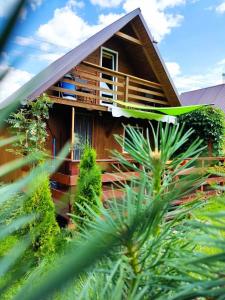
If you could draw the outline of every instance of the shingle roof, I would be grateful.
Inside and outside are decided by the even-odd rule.
[[[225,84],[221,84],[214,86],[200,89],[188,92],[182,93],[180,97],[181,104],[183,105],[212,104],[220,108],[225,112]]]
[[[173,96],[173,104],[180,105],[178,98],[178,94],[171,79],[164,63],[155,44],[152,43],[153,39],[149,30],[142,16],[140,9],[138,8],[124,16],[119,19],[98,32],[63,56],[58,59],[43,70],[35,76],[28,82],[10,96],[0,103],[0,108],[4,107],[14,101],[22,100],[26,99],[31,101],[40,95],[56,82],[65,74],[70,71],[73,67],[77,65],[88,56],[103,44],[122,28],[132,20],[137,17],[139,17],[148,35],[149,41],[154,48],[154,53],[162,69],[161,72],[166,78],[167,84]]]

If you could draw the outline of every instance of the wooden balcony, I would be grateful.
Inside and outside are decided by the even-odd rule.
[[[65,103],[76,106],[85,107],[90,105],[94,108],[98,109],[102,106],[102,110],[107,110],[107,105],[113,104],[115,99],[122,101],[150,105],[161,105],[165,106],[168,105],[166,97],[160,84],[143,79],[138,77],[115,71],[84,61],[78,66],[71,70],[70,74],[64,77],[47,91],[48,95],[57,103]]]

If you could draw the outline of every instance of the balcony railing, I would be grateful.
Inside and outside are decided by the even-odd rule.
[[[48,90],[49,96],[63,98],[89,104],[100,105],[108,105],[113,104],[114,100],[118,100],[123,101],[149,105],[168,105],[166,97],[160,84],[144,79],[138,77],[115,71],[84,61],[80,65],[76,67],[68,74]]]

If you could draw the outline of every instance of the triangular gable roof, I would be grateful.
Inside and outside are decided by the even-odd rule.
[[[153,43],[153,39],[139,8],[138,8],[117,20],[92,36],[82,43],[55,61],[35,76],[14,93],[10,96],[0,103],[1,108],[6,106],[16,100],[33,100],[44,92],[74,67],[77,65],[109,39],[132,20],[138,16],[145,30],[151,47],[154,52],[155,60],[162,76],[164,82],[160,81],[163,85],[166,85],[168,92],[170,104],[175,106],[180,105],[178,94],[165,65],[160,55],[156,45]]]
[[[209,87],[191,91],[182,93],[180,97],[182,105],[188,105],[207,104],[213,104],[218,107],[222,109],[225,113],[225,84],[220,84],[213,86]]]

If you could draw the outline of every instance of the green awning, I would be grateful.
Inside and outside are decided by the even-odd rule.
[[[167,115],[176,116],[177,116],[191,112],[201,108],[208,105],[202,104],[204,105],[193,105],[189,106],[173,107],[156,107],[144,105],[140,105],[135,103],[119,101],[120,100],[115,100],[114,102],[120,105],[125,107],[125,109],[131,109],[130,112],[132,109],[143,111],[157,111]]]

